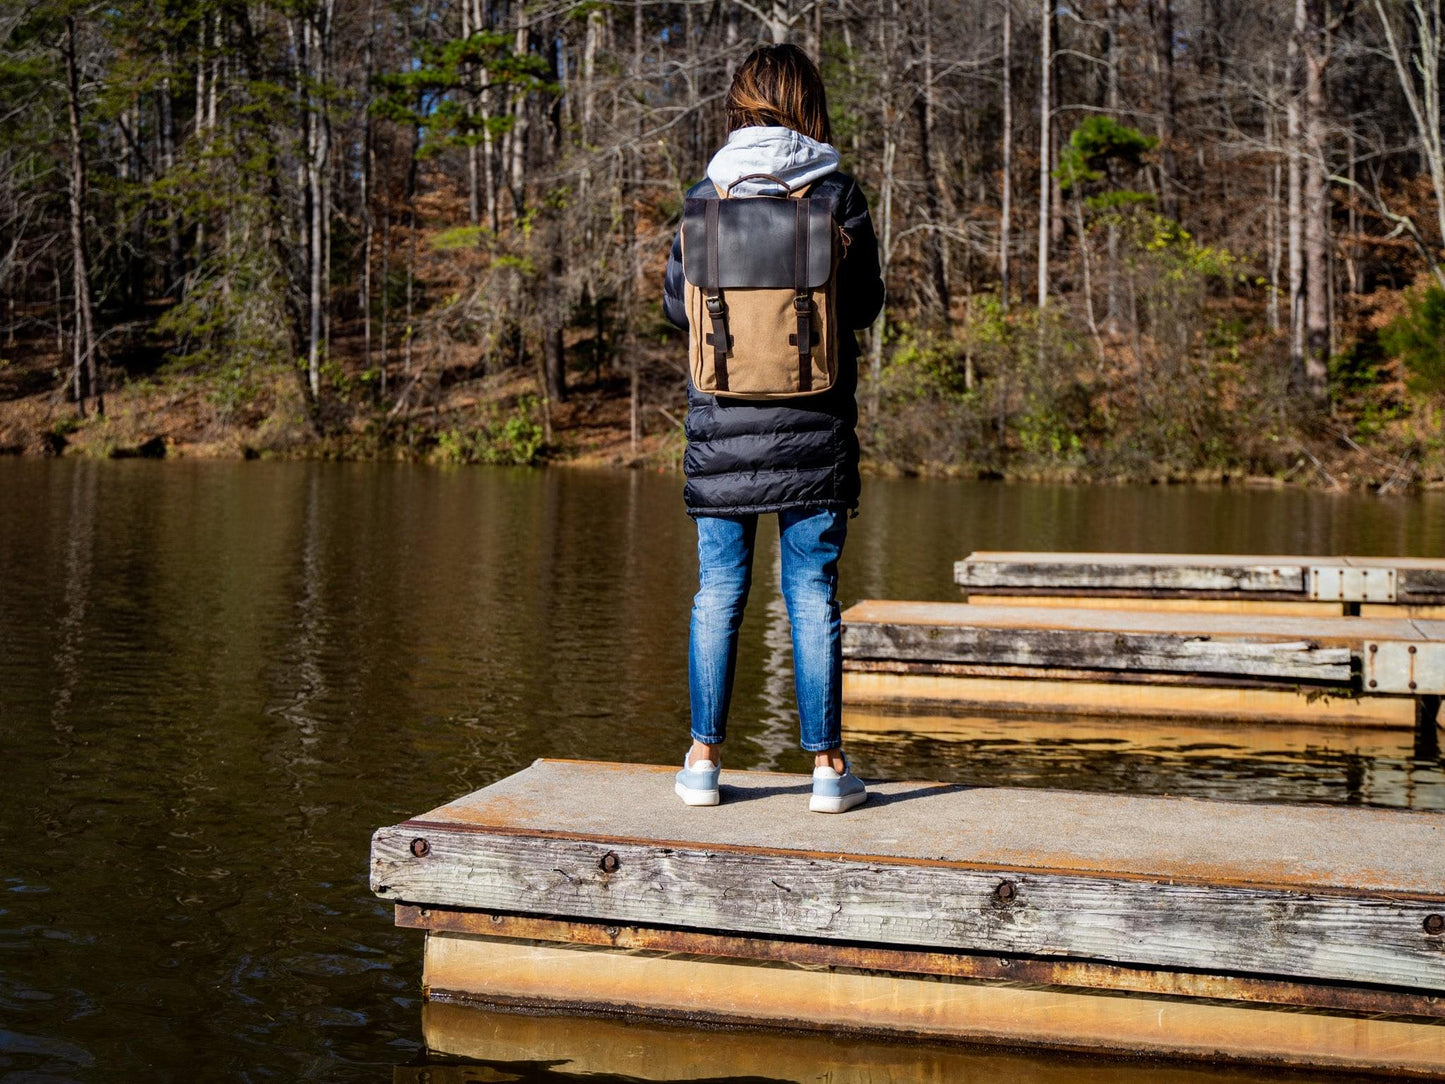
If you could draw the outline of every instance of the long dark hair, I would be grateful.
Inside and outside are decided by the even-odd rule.
[[[824,143],[833,142],[823,81],[817,66],[803,50],[792,44],[759,46],[750,53],[736,72],[725,100],[726,118],[729,132],[748,126],[785,126]]]

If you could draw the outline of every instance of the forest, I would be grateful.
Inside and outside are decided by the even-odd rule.
[[[863,342],[858,404],[865,460],[874,470],[1062,480],[1232,480],[1400,491],[1445,480],[1445,0],[164,0],[0,0],[0,450],[31,454],[301,456],[527,464],[548,460],[677,467],[683,446],[684,340],[661,318],[661,275],[686,190],[727,135],[721,103],[734,68],[758,42],[796,42],[820,61],[842,162],[869,195],[889,300]]]

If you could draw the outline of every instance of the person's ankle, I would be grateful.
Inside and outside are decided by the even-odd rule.
[[[720,766],[721,744],[714,745],[694,740],[687,756],[688,763],[694,765],[702,761],[709,761],[716,766]]]
[[[830,767],[840,775],[844,774],[846,767],[841,748],[822,751],[815,753],[815,767]]]

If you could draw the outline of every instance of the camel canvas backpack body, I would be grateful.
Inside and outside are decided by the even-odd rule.
[[[701,392],[727,398],[772,399],[820,394],[831,388],[837,376],[836,305],[835,277],[847,242],[833,218],[829,200],[806,198],[807,185],[790,192],[786,183],[773,175],[753,174],[739,179],[713,199],[690,198],[685,201],[682,231],[684,298],[689,324],[690,371],[694,386]],[[731,189],[744,180],[765,179],[780,186],[787,196],[757,195],[730,197]]]

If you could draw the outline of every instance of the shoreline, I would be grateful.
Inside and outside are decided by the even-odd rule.
[[[642,469],[682,475],[684,406],[671,379],[650,380],[643,386],[640,442],[632,445],[629,396],[619,374],[575,386],[566,401],[552,406],[549,435],[531,376],[513,372],[461,382],[442,390],[433,402],[398,417],[360,395],[332,404],[321,433],[307,415],[291,374],[274,370],[260,379],[244,404],[219,406],[216,382],[195,373],[128,382],[107,394],[107,415],[78,419],[73,405],[52,390],[0,401],[0,456],[109,459],[310,460],[550,466],[566,469]],[[869,454],[866,425],[861,425],[864,476],[1087,486],[1172,485],[1392,494],[1445,490],[1445,472],[1432,473],[1435,461],[1422,462],[1409,447],[1365,447],[1342,432],[1310,442],[1297,435],[1289,452],[1281,449],[1274,472],[1240,465],[1195,468],[1143,467],[1137,471],[1117,469],[1117,452],[1106,445],[1082,446],[1071,463],[1028,462],[1023,451],[1008,450],[1018,464],[927,463],[899,464]]]

